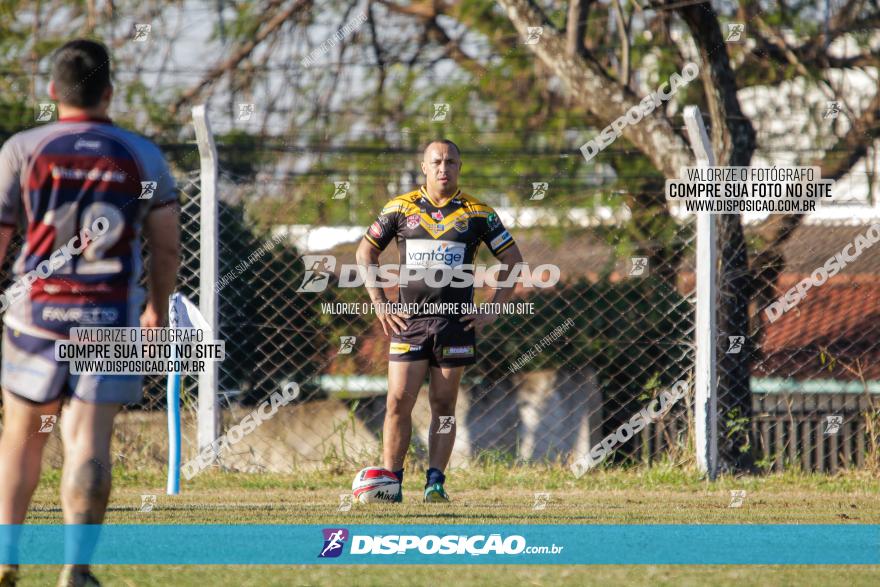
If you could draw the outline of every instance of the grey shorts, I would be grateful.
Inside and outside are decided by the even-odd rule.
[[[63,396],[70,396],[90,403],[107,404],[126,404],[140,401],[143,394],[143,377],[138,375],[112,375],[70,374],[68,362],[57,362],[54,358],[54,340],[28,335],[5,325],[2,343],[2,368],[0,372],[0,384],[2,388],[18,396],[36,403],[49,403]]]

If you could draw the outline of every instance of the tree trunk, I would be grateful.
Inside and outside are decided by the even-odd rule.
[[[717,346],[719,422],[720,426],[719,457],[721,463],[734,470],[751,469],[754,461],[750,441],[752,406],[750,379],[752,354],[756,346],[749,336],[749,305],[752,289],[747,250],[740,216],[732,214],[718,215],[718,251],[721,264],[719,274],[718,324],[719,338]],[[704,90],[711,120],[711,136],[717,165],[749,166],[755,149],[755,132],[750,122],[743,114],[738,101],[735,75],[730,65],[725,43],[715,11],[709,4],[683,6],[678,10],[689,28],[700,54]],[[739,353],[726,354],[730,336],[744,336],[745,340]]]

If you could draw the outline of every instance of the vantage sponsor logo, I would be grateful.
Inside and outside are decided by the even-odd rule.
[[[406,264],[412,266],[432,267],[440,265],[455,267],[463,263],[465,255],[465,244],[451,241],[438,241],[423,239],[409,239],[406,243]]]

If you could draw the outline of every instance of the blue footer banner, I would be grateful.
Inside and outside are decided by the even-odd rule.
[[[880,565],[880,525],[522,525],[165,525],[36,525],[0,526],[0,564],[52,564],[75,563],[108,564],[566,564],[837,564]]]

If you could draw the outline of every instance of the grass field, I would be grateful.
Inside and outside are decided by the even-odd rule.
[[[880,485],[872,474],[862,471],[830,476],[793,473],[738,478],[724,477],[711,485],[692,472],[668,465],[648,469],[595,471],[578,480],[563,468],[515,467],[488,464],[474,470],[451,472],[447,485],[453,504],[421,504],[421,475],[409,472],[405,482],[405,501],[402,505],[355,506],[349,512],[338,512],[340,494],[346,492],[353,472],[297,475],[262,475],[207,472],[186,483],[180,496],[165,496],[162,472],[116,470],[107,523],[191,524],[196,523],[250,524],[462,524],[565,523],[586,524],[683,523],[809,523],[880,524]],[[98,566],[95,571],[107,586],[195,585],[434,585],[453,579],[456,587],[464,585],[783,585],[880,585],[880,567],[809,566],[633,566],[351,566],[347,567],[279,566],[223,567],[211,566]],[[62,518],[57,495],[59,472],[48,470],[37,492],[28,520],[32,523],[59,523]],[[56,567],[24,567],[23,585],[53,585]],[[141,512],[142,495],[155,494],[158,500],[152,512]],[[544,510],[534,510],[535,492],[547,492],[551,495]],[[732,489],[745,490],[742,507],[730,507]]]

